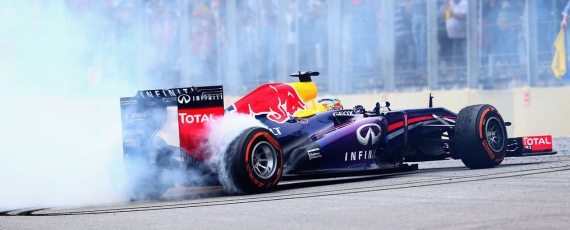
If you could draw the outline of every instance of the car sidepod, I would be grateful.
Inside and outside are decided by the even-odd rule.
[[[376,156],[377,152],[385,146],[384,139],[384,130],[386,130],[386,123],[383,117],[371,117],[365,118],[361,116],[356,116],[339,120],[332,117],[329,124],[321,126],[320,129],[314,129],[309,124],[313,122],[321,125],[325,119],[316,117],[309,119],[304,131],[308,137],[307,142],[299,147],[293,149],[287,158],[284,173],[288,175],[316,173],[322,173],[349,170],[361,170],[374,167],[378,165]]]

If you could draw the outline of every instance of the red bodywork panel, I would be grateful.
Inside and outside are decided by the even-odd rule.
[[[207,124],[216,117],[223,116],[224,112],[223,106],[216,106],[218,107],[196,108],[178,108],[178,120],[180,139],[180,146],[182,150],[199,161],[204,161],[210,157],[211,153],[204,151],[195,151],[200,149],[201,145],[206,142],[208,137],[207,128]]]
[[[277,83],[273,84],[265,84],[259,87],[233,104],[236,112],[253,115],[261,115],[266,114],[268,119],[279,123],[283,123],[296,113],[298,111],[305,109],[306,105],[305,101],[301,97],[295,88],[289,84],[283,83]]]
[[[532,152],[543,152],[552,151],[553,149],[552,140],[552,136],[550,135],[544,135],[540,136],[530,136],[522,137],[522,143],[523,147],[526,151],[530,150]]]
[[[223,86],[203,86],[201,87],[194,87],[138,91],[134,97],[125,97],[120,100],[122,120],[123,138],[123,155],[142,156],[150,153],[164,151],[173,147],[181,149],[181,158],[184,159],[182,153],[204,162],[210,155],[202,146],[208,137],[207,126],[215,117],[224,115]]]

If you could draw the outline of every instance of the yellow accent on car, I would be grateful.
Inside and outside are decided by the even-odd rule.
[[[288,84],[295,88],[300,98],[307,104],[304,110],[297,111],[293,116],[296,117],[306,117],[311,116],[319,112],[327,111],[322,105],[317,105],[314,100],[317,96],[318,92],[318,88],[314,82],[293,82]]]

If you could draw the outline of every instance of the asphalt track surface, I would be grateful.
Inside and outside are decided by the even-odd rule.
[[[166,229],[170,228],[199,229],[433,229],[570,229],[570,155],[517,158],[507,158],[501,166],[491,169],[469,170],[458,160],[420,163],[418,171],[385,175],[282,182],[276,191],[264,194],[241,196],[224,196],[219,187],[188,188],[177,187],[169,190],[161,201],[126,203],[92,207],[62,207],[4,211],[0,213],[0,229]]]

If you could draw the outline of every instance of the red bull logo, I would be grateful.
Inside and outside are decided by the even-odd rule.
[[[282,123],[288,120],[289,116],[293,116],[297,111],[304,110],[306,106],[305,102],[301,98],[295,88],[288,84],[280,84],[266,84],[259,87],[234,104],[235,111],[242,113],[253,115],[262,115],[266,114],[267,118],[275,122]]]

